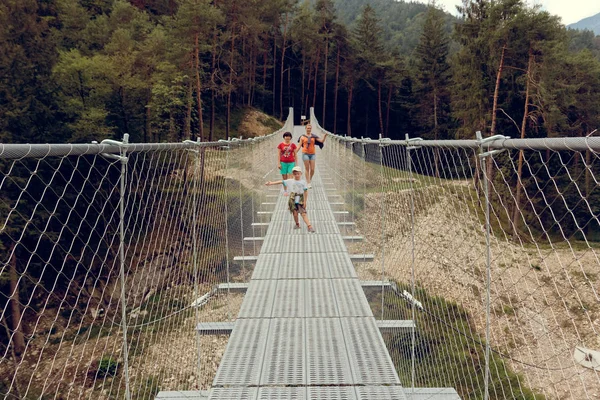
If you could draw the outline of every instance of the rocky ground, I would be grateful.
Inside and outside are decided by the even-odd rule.
[[[598,250],[577,243],[553,245],[522,245],[506,236],[492,237],[491,335],[493,348],[510,357],[507,361],[510,367],[524,376],[528,386],[551,399],[569,399],[600,398],[600,378],[597,372],[583,368],[573,361],[575,346],[600,349],[600,311],[598,295]],[[415,281],[432,295],[455,301],[470,312],[479,335],[485,338],[485,306],[486,252],[484,228],[475,212],[478,206],[466,190],[451,191],[430,187],[416,192],[415,259]],[[377,255],[372,265],[365,264],[358,268],[361,279],[381,279],[381,256],[385,258],[385,274],[387,278],[407,283],[411,280],[412,254],[410,220],[410,205],[407,191],[385,194],[385,229],[382,233],[381,201],[384,197],[381,193],[367,194],[364,211],[358,220],[358,230],[367,237],[366,243],[353,245],[355,252],[371,252]],[[385,240],[384,253],[381,252],[382,236]]]

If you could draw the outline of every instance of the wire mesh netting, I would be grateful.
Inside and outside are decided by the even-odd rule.
[[[485,398],[487,392],[492,399],[567,399],[596,398],[600,392],[599,357],[587,349],[599,350],[600,310],[598,279],[600,242],[600,190],[598,186],[599,148],[591,141],[575,141],[579,150],[570,150],[569,143],[549,140],[512,141],[510,146],[496,143],[488,148],[478,141],[446,142],[363,140],[333,136],[325,148],[328,167],[334,172],[338,196],[344,201],[349,220],[356,223],[353,234],[365,236],[364,242],[349,245],[350,252],[375,255],[374,262],[357,264],[357,272],[363,281],[385,282],[366,292],[377,319],[415,321],[417,328],[382,334],[405,387],[454,387],[463,399]],[[489,203],[489,224],[485,220]],[[489,225],[489,243],[486,233]]]
[[[115,399],[120,398],[153,399],[159,390],[209,389],[228,338],[196,335],[196,325],[203,321],[229,321],[237,315],[243,295],[233,292],[227,282],[246,281],[250,270],[244,261],[234,261],[235,256],[255,253],[252,243],[244,243],[243,236],[260,236],[261,226],[254,226],[256,212],[267,197],[262,184],[272,165],[263,161],[273,153],[279,134],[259,138],[206,143],[116,146],[65,145],[48,152],[40,146],[3,145],[0,187],[0,338],[0,396],[11,399]],[[292,113],[283,129],[291,129]]]

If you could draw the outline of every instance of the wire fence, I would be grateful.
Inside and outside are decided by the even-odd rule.
[[[260,236],[261,225],[254,225],[256,214],[267,195],[261,183],[275,164],[263,162],[268,157],[272,159],[280,131],[292,129],[292,110],[283,129],[270,136],[207,143],[191,142],[176,144],[133,144],[111,141],[87,145],[20,145],[0,144],[0,307],[0,397],[11,399],[117,399],[153,399],[159,390],[209,389],[225,346],[226,338],[195,335],[196,324],[205,321],[229,321],[236,316],[243,296],[232,291],[227,283],[248,280],[249,266],[234,259],[237,255],[252,254],[257,250],[243,240],[244,236]]]
[[[364,236],[366,241],[348,246],[353,253],[375,254],[374,262],[356,265],[361,280],[385,282],[367,294],[375,315],[382,320],[414,320],[417,328],[383,335],[404,387],[454,387],[463,399],[593,399],[600,393],[599,359],[600,303],[598,280],[600,268],[600,188],[598,184],[600,138],[510,139],[502,137],[456,141],[432,141],[413,139],[398,141],[349,138],[330,134],[322,157],[336,176],[337,194],[344,199],[349,221],[356,223],[355,234]],[[324,132],[312,114],[313,130]]]
[[[248,281],[252,269],[243,256],[258,255],[259,246],[252,238],[264,236],[266,226],[260,215],[277,195],[263,189],[264,178],[276,168],[274,150],[280,136],[206,143],[154,144],[105,143],[84,145],[0,145],[0,352],[0,396],[11,399],[67,398],[107,399],[120,398],[153,399],[159,390],[209,389],[228,337],[195,335],[198,322],[231,321],[237,314],[243,298],[233,284]],[[600,192],[597,175],[600,149],[599,138],[510,139],[501,137],[462,141],[368,140],[330,136],[318,161],[327,164],[335,189],[331,207],[348,212],[336,214],[346,236],[363,236],[366,240],[348,245],[352,253],[375,254],[374,262],[356,264],[360,279],[377,283],[364,286],[377,319],[415,321],[415,329],[382,332],[404,387],[454,387],[463,399],[595,398],[600,393],[599,360],[600,301],[599,291]],[[292,110],[280,133],[293,130]],[[312,112],[313,130],[322,131]]]

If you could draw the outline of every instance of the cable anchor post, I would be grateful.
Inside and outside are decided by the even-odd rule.
[[[484,400],[489,400],[490,361],[491,343],[490,345],[491,335],[490,329],[491,319],[491,246],[490,201],[489,184],[490,178],[487,164],[491,157],[504,151],[504,149],[498,150],[492,150],[484,151],[484,146],[494,141],[507,139],[508,137],[501,135],[495,135],[483,139],[481,131],[477,131],[476,135],[479,146],[479,152],[478,156],[481,161],[480,165],[483,172],[484,179],[485,213],[486,241],[486,268],[487,272],[486,283],[486,334],[485,357],[484,388]]]
[[[125,400],[131,400],[130,378],[129,371],[127,324],[127,304],[126,300],[125,259],[125,197],[128,158],[127,155],[127,150],[129,146],[129,134],[124,133],[122,141],[118,141],[110,139],[103,140],[100,144],[118,146],[119,148],[119,154],[101,153],[102,157],[120,161],[121,165],[119,199],[119,235],[120,239],[119,248],[119,256],[120,266],[119,277],[121,289],[121,308],[122,316],[121,327],[123,334],[123,356],[125,388]]]

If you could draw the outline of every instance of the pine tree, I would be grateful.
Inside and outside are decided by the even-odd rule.
[[[447,61],[449,39],[446,34],[442,11],[430,5],[425,18],[421,38],[415,52],[416,60],[416,76],[418,84],[417,93],[419,100],[419,125],[423,128],[423,137],[435,139],[446,138],[449,119],[449,101],[450,67]]]

